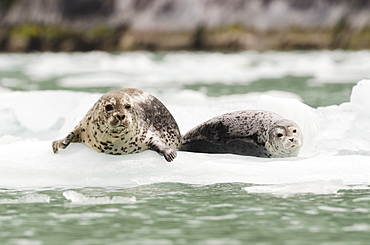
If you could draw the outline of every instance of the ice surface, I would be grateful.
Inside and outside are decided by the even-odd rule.
[[[304,193],[327,194],[332,194],[337,192],[342,189],[346,189],[346,187],[341,180],[318,181],[304,182],[284,184],[269,185],[265,185],[248,187],[243,188],[249,193],[268,193],[283,197],[299,193]]]
[[[321,131],[318,140],[318,147],[336,152],[340,154],[359,154],[370,155],[370,113],[369,106],[370,102],[367,98],[370,92],[370,80],[363,80],[353,87],[351,98],[349,103],[344,103],[338,106],[332,106],[320,108],[317,109],[316,114]]]
[[[357,83],[357,85],[353,87],[351,96],[350,101],[351,106],[355,108],[351,109],[357,111],[356,115],[362,117],[366,117],[370,116],[370,109],[369,111],[370,105],[370,101],[368,92],[370,91],[370,84],[369,80],[363,80]],[[360,122],[361,121],[365,120],[365,118],[359,118]]]
[[[118,204],[131,203],[135,203],[137,198],[133,197],[124,197],[120,196],[106,197],[108,196],[102,197],[89,197],[75,191],[70,190],[68,191],[63,192],[63,196],[74,204],[80,204],[87,205],[94,204],[92,205],[100,204],[98,205],[105,204]]]
[[[235,110],[259,108],[274,111],[297,122],[304,132],[304,147],[298,158],[268,159],[230,155],[199,154],[186,152],[178,152],[178,158],[172,163],[167,163],[163,157],[151,151],[125,156],[113,156],[98,153],[81,144],[71,144],[68,149],[60,151],[58,155],[52,154],[51,141],[66,134],[79,121],[101,94],[58,91],[30,92],[3,92],[0,97],[0,187],[5,188],[19,188],[60,186],[64,187],[105,186],[134,186],[162,182],[173,182],[203,184],[226,182],[238,182],[262,185],[248,190],[252,191],[290,193],[308,192],[323,193],[335,192],[349,185],[370,185],[370,123],[369,102],[366,98],[370,92],[370,80],[362,80],[354,87],[350,101],[338,106],[331,106],[315,109],[308,107],[293,96],[289,98],[279,98],[264,94],[262,96],[244,95],[216,98],[203,97],[207,105],[186,105],[171,99],[169,94],[163,94],[163,100],[178,122],[182,133],[213,116]],[[72,201],[85,199],[78,193],[67,193],[67,198]],[[94,201],[93,197],[85,197],[87,201]],[[111,199],[102,201],[115,201]]]
[[[0,135],[11,135],[24,136],[28,138],[35,138],[42,139],[58,130],[62,126],[66,116],[78,105],[83,102],[84,97],[90,97],[97,98],[97,95],[79,92],[53,91],[34,91],[30,92],[9,92],[1,94],[0,99],[0,122],[2,126],[0,129]]]
[[[43,194],[27,194],[23,196],[15,199],[5,198],[4,199],[0,199],[0,204],[13,204],[32,203],[49,203],[51,198],[49,195]]]

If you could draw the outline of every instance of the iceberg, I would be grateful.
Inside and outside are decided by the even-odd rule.
[[[237,182],[266,186],[247,190],[256,192],[261,191],[300,192],[298,190],[321,193],[318,187],[327,185],[328,192],[335,192],[342,188],[355,185],[370,185],[370,101],[366,98],[370,92],[370,80],[363,80],[354,85],[350,101],[343,104],[317,108],[310,108],[293,95],[289,98],[275,97],[274,93],[255,95],[246,95],[199,98],[209,103],[185,105],[183,101],[178,101],[168,94],[156,96],[166,104],[178,123],[182,133],[210,118],[231,111],[256,108],[273,111],[298,123],[304,132],[304,146],[297,158],[267,159],[244,156],[178,152],[178,156],[173,163],[168,163],[155,152],[148,151],[137,154],[121,156],[113,156],[98,153],[81,144],[71,144],[68,149],[54,155],[51,148],[52,140],[62,137],[77,124],[100,95],[95,93],[64,91],[38,91],[22,92],[2,91],[0,97],[0,187],[5,188],[109,186],[119,186],[128,187],[163,182],[174,182],[194,184],[205,184]],[[80,196],[74,193],[65,193],[72,198]],[[184,96],[191,97],[192,92],[188,91]],[[297,183],[298,191],[291,186]],[[270,185],[281,185],[273,189]]]

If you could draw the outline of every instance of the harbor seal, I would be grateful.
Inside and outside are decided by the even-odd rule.
[[[297,156],[301,147],[303,142],[302,131],[296,123],[272,112],[259,110],[242,110],[215,117],[193,128],[182,137],[182,143],[181,150],[185,151],[209,153],[227,153],[252,156],[272,158],[291,157]]]
[[[155,97],[139,89],[121,89],[123,90],[112,91],[105,94],[96,102],[84,117],[73,130],[65,138],[53,141],[52,144],[53,151],[56,155],[60,149],[65,149],[71,142],[78,143],[82,143],[95,150],[102,153],[117,155],[121,155],[141,152],[145,150],[153,150],[164,156],[168,162],[173,161],[176,157],[176,150],[180,147],[181,135],[177,123],[166,107]]]

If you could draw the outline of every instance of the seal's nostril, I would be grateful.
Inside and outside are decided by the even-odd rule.
[[[124,120],[125,116],[126,115],[116,115],[117,119],[120,120]]]
[[[294,138],[292,138],[288,139],[292,142],[294,141]]]

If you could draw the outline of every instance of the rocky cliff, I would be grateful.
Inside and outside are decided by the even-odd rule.
[[[370,0],[31,0],[0,0],[0,51],[30,51],[34,50],[47,51],[81,51],[96,50],[119,51],[144,49],[149,50],[240,50],[253,49],[257,50],[276,49],[319,49],[330,48],[357,49],[370,48]]]

